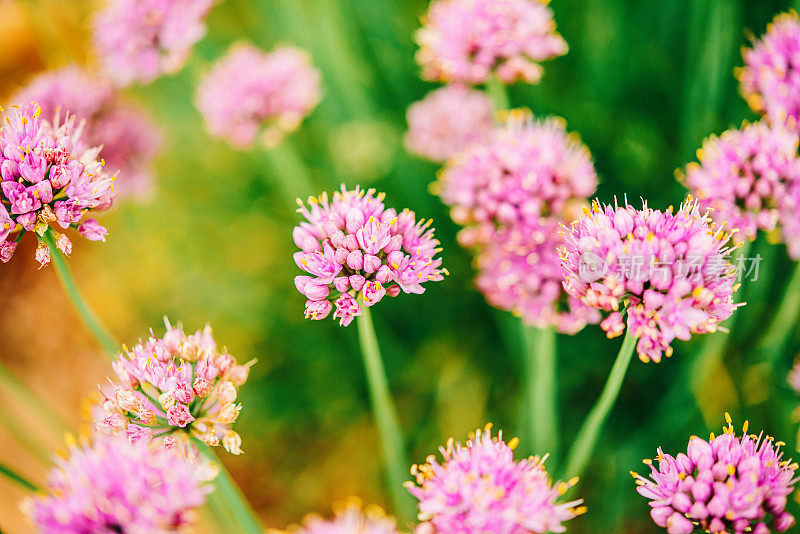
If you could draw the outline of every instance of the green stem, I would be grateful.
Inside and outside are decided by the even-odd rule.
[[[497,78],[496,76],[492,75],[485,84],[485,88],[492,103],[493,108],[496,113],[500,111],[508,110],[510,105],[506,85]]]
[[[581,476],[592,454],[600,434],[601,429],[617,399],[638,339],[627,329],[625,336],[617,357],[600,396],[582,425],[567,457],[566,467],[563,472],[565,477],[577,477]]]
[[[56,247],[52,229],[48,229],[42,237],[42,241],[46,243],[50,251],[51,261],[55,268],[65,292],[88,329],[93,335],[112,361],[115,359],[120,346],[114,337],[102,323],[83,297],[78,288],[61,252]]]
[[[415,514],[411,495],[404,488],[403,483],[409,479],[409,464],[406,458],[403,440],[397,414],[390,394],[387,380],[369,308],[361,302],[362,315],[357,319],[360,344],[365,366],[370,398],[382,445],[385,471],[396,516],[401,524],[413,520]]]
[[[210,460],[219,467],[219,473],[214,481],[217,491],[209,497],[211,508],[220,519],[225,519],[220,515],[235,519],[238,528],[232,529],[238,532],[248,534],[263,534],[264,528],[239,488],[233,481],[228,471],[213,451],[203,442],[193,437],[192,439],[199,450]]]
[[[297,198],[304,199],[315,192],[308,168],[296,148],[291,139],[283,139],[278,146],[267,148],[264,152],[267,159],[284,197],[290,206],[296,207],[295,202]]]
[[[797,324],[800,313],[800,262],[797,262],[790,279],[785,288],[783,296],[777,311],[773,314],[773,318],[758,346],[758,351],[764,355],[766,361],[773,364],[780,356],[787,340]]]
[[[12,481],[16,483],[26,489],[32,491],[36,492],[40,491],[39,487],[35,484],[22,475],[18,473],[10,468],[0,463],[0,475],[3,475]]]
[[[556,402],[556,333],[552,327],[540,328],[523,326],[523,336],[525,344],[525,360],[527,389],[528,433],[533,454],[541,456],[548,452],[553,457],[558,455],[559,443],[559,429]]]
[[[4,391],[10,396],[15,398],[22,405],[35,412],[40,419],[60,437],[71,430],[70,425],[63,420],[62,418],[15,376],[0,362],[0,390]]]
[[[40,438],[33,433],[29,424],[20,421],[18,415],[7,409],[0,410],[0,426],[28,452],[39,461],[42,465],[47,466],[52,462],[52,453]]]

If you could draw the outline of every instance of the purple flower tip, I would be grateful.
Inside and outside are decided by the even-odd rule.
[[[47,495],[34,497],[29,504],[30,515],[40,531],[56,534],[83,532],[179,532],[192,523],[196,514],[195,509],[202,505],[213,487],[205,483],[200,472],[185,458],[177,452],[155,447],[143,441],[134,443],[124,439],[100,437],[91,445],[72,446],[69,457],[59,460],[49,476]]]
[[[321,97],[320,73],[311,63],[310,57],[304,50],[293,47],[282,47],[268,53],[248,44],[240,44],[232,47],[226,56],[219,60],[203,80],[197,90],[196,103],[205,120],[208,131],[215,136],[225,139],[236,148],[248,148],[260,135],[267,146],[276,146],[287,132],[294,131],[319,102]]]
[[[728,318],[739,305],[733,303],[733,294],[736,289],[735,270],[727,258],[731,248],[726,245],[731,235],[716,229],[708,216],[691,197],[674,214],[672,208],[663,212],[644,206],[640,211],[629,205],[621,206],[602,205],[595,200],[590,211],[587,207],[584,215],[563,230],[566,244],[560,250],[566,292],[591,307],[611,312],[600,325],[611,338],[624,332],[623,314],[627,314],[626,327],[638,338],[637,351],[643,361],[660,361],[663,354],[670,356],[672,352],[671,342],[675,339],[688,340],[692,334],[715,332],[720,322]]]
[[[515,438],[507,443],[503,441],[501,431],[495,439],[490,435],[491,425],[487,425],[484,431],[477,430],[474,436],[463,446],[451,439],[440,450],[442,457],[441,463],[433,456],[429,456],[426,464],[412,466],[412,474],[416,480],[406,484],[411,494],[419,500],[419,526],[417,532],[448,534],[452,533],[479,534],[490,532],[497,534],[516,534],[556,532],[564,532],[563,522],[585,512],[582,501],[558,502],[562,494],[578,480],[553,485],[544,467],[545,458],[532,457],[516,462],[513,458],[513,450],[519,441]]]
[[[674,457],[658,449],[657,468],[652,460],[644,460],[651,470],[650,479],[631,471],[640,494],[650,500],[651,516],[656,525],[667,529],[668,534],[689,534],[693,532],[729,532],[733,534],[754,533],[785,532],[795,524],[795,520],[785,509],[787,498],[795,488],[797,464],[783,459],[783,452],[779,449],[783,444],[763,435],[747,435],[748,423],[744,424],[743,437],[736,437],[730,416],[726,414],[728,424],[720,436],[712,434],[707,441],[693,435],[685,452]]]
[[[416,59],[422,67],[422,77],[428,80],[449,82],[454,81],[474,84],[485,83],[493,73],[504,83],[512,83],[519,80],[537,84],[542,75],[542,68],[538,63],[567,53],[567,44],[557,32],[552,12],[545,2],[526,0],[434,0],[430,5],[422,27],[416,34],[416,40],[420,47]]]
[[[355,317],[362,315],[361,306],[371,307],[387,295],[393,297],[401,293],[422,293],[426,282],[442,280],[447,271],[441,267],[441,258],[436,257],[440,250],[429,220],[416,220],[414,212],[406,209],[399,213],[383,204],[384,194],[376,194],[374,189],[364,190],[358,187],[348,191],[343,184],[330,200],[326,193],[309,199],[308,208],[300,201],[299,212],[307,219],[294,228],[293,235],[295,243],[301,250],[294,254],[295,264],[307,274],[295,277],[295,286],[307,298],[305,317],[317,320],[324,319],[335,308],[333,317],[340,320],[341,325],[348,326]]]
[[[302,527],[290,531],[296,534],[400,534],[394,519],[385,515],[382,509],[377,506],[370,506],[363,508],[360,500],[355,497],[342,502],[334,503],[333,507],[334,515],[333,519],[327,520],[315,514],[311,514],[304,519]]]
[[[180,324],[174,328],[165,318],[166,332],[162,338],[156,338],[152,332],[148,339],[123,352],[113,364],[118,379],[111,388],[103,391],[105,398],[96,418],[97,430],[114,434],[124,432],[133,440],[144,437],[153,438],[167,446],[175,445],[174,438],[192,436],[211,446],[223,445],[232,454],[241,454],[241,438],[231,427],[242,409],[242,404],[236,404],[237,388],[246,381],[250,367],[256,360],[240,366],[226,350],[219,351],[209,326],[193,334],[185,334]]]

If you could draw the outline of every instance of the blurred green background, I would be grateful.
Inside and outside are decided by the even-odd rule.
[[[236,426],[243,438],[244,456],[223,458],[268,527],[283,527],[313,510],[328,514],[330,502],[352,495],[387,506],[355,328],[341,328],[331,320],[312,323],[303,319],[303,297],[294,289],[291,230],[299,218],[282,194],[277,177],[293,171],[259,150],[236,152],[206,134],[192,100],[199,76],[236,41],[247,40],[266,49],[287,42],[306,48],[323,73],[324,101],[288,141],[308,166],[317,192],[359,184],[387,192],[387,204],[433,218],[450,276],[422,294],[384,300],[373,313],[412,459],[420,463],[451,435],[459,441],[490,420],[509,437],[520,433],[522,360],[514,318],[489,307],[474,288],[470,254],[458,247],[446,208],[427,190],[438,168],[407,154],[401,144],[407,106],[438,86],[419,80],[412,35],[428,3],[422,0],[226,0],[211,11],[208,33],[180,74],[126,91],[148,109],[163,131],[166,146],[157,162],[158,192],[150,202],[120,205],[99,219],[111,230],[105,245],[76,240],[71,266],[80,286],[114,333],[130,344],[152,327],[159,333],[163,314],[193,330],[211,322],[217,339],[241,360],[260,359],[240,397],[245,407]],[[681,202],[686,192],[674,179],[674,170],[692,159],[704,136],[755,118],[739,95],[734,73],[748,30],[759,36],[772,16],[791,7],[785,0],[552,0],[556,21],[571,50],[567,56],[545,64],[545,78],[539,86],[516,85],[509,90],[514,105],[530,107],[536,115],[561,115],[591,149],[602,181],[597,194],[602,202],[626,195],[635,205],[640,197],[659,210]],[[798,400],[784,380],[800,342],[796,335],[774,366],[759,363],[751,350],[774,310],[791,266],[783,248],[760,238],[754,249],[763,256],[759,280],[747,287],[723,368],[717,369],[706,400],[720,413],[707,423],[685,383],[687,370],[703,339],[675,343],[675,356],[659,364],[634,362],[579,492],[589,507],[588,514],[569,523],[569,532],[656,532],[646,500],[637,494],[628,470],[644,470],[640,459],[654,456],[657,445],[674,454],[685,448],[689,435],[721,430],[724,411],[786,442],[789,457],[798,446],[793,412]],[[76,424],[80,419],[80,401],[110,370],[68,305],[51,269],[36,272],[32,244],[0,271],[0,359]],[[37,71],[85,59],[91,3],[80,0],[4,0],[0,4],[0,92],[9,95]],[[598,327],[588,327],[575,337],[559,336],[559,402],[567,445],[600,391],[621,340],[608,341]],[[19,493],[0,482],[0,527],[11,532],[26,532],[16,508]],[[0,450],[39,481],[46,470],[0,431]]]

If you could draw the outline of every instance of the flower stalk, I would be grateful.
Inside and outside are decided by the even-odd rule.
[[[406,457],[404,443],[396,410],[389,391],[388,383],[371,315],[370,307],[362,305],[362,313],[357,319],[360,345],[365,367],[370,399],[381,442],[386,477],[395,512],[401,524],[414,518],[412,497],[403,487],[409,477],[408,473],[409,463]]]
[[[527,434],[530,439],[530,446],[533,453],[541,456],[549,453],[551,458],[557,455],[559,447],[559,428],[556,401],[557,380],[556,359],[556,333],[553,327],[540,328],[522,325],[525,350],[525,361],[527,392]],[[551,459],[551,469],[554,464]]]
[[[65,292],[87,328],[94,336],[109,358],[113,361],[120,345],[94,312],[82,295],[75,282],[70,270],[65,261],[55,242],[52,229],[48,229],[41,238],[49,249],[51,259]]]
[[[35,492],[40,491],[39,487],[28,479],[14,470],[5,465],[0,462],[0,475],[2,475],[13,482],[26,489]]]
[[[604,424],[617,399],[634,351],[638,338],[627,329],[623,342],[608,378],[599,398],[584,421],[570,449],[563,472],[576,477],[581,476],[588,463],[593,452]]]

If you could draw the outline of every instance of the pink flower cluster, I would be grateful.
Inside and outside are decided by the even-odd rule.
[[[484,92],[472,89],[459,84],[450,84],[429,93],[424,99],[411,105],[406,112],[409,129],[405,137],[405,144],[408,150],[436,162],[443,162],[473,143],[482,142],[489,136],[493,126],[492,103]]]
[[[737,241],[754,240],[758,229],[769,232],[780,226],[793,258],[800,256],[800,235],[786,232],[784,225],[793,230],[800,225],[800,158],[798,154],[799,134],[780,126],[771,126],[762,121],[744,125],[740,130],[728,130],[719,137],[711,136],[698,152],[699,163],[688,164],[684,181],[702,208],[711,208],[710,214],[716,222],[738,230],[733,236]]]
[[[241,454],[241,438],[231,427],[238,417],[243,405],[236,404],[237,390],[247,379],[250,367],[256,360],[240,366],[226,350],[219,351],[209,327],[190,335],[185,334],[180,325],[173,328],[165,318],[166,332],[162,338],[156,338],[152,333],[149,339],[122,353],[113,364],[118,380],[106,394],[103,404],[103,417],[97,421],[98,429],[105,432],[125,433],[131,441],[150,441],[156,438],[169,448],[179,445],[178,437],[189,435],[200,439],[210,446],[223,445],[225,449],[234,454]]]
[[[107,77],[122,87],[135,83],[149,83],[164,74],[177,72],[183,67],[194,45],[204,36],[206,29],[204,20],[214,4],[214,0],[109,0],[107,6],[95,15],[93,22],[93,43],[102,69]]]
[[[588,306],[578,299],[564,293],[562,282],[562,270],[557,248],[565,243],[560,234],[560,225],[555,219],[544,219],[535,226],[518,226],[501,229],[494,234],[492,241],[485,246],[476,257],[477,270],[476,285],[492,306],[513,312],[526,323],[542,328],[552,325],[561,333],[574,334],[581,330],[585,325],[599,322],[601,318],[599,311]]]
[[[205,483],[200,474],[179,453],[156,447],[144,442],[134,443],[111,437],[99,437],[92,445],[72,446],[69,458],[58,458],[56,467],[49,473],[49,494],[35,497],[30,502],[30,515],[40,531],[55,534],[71,534],[79,532],[124,532],[129,533],[162,532],[179,532],[194,521],[195,509],[204,503],[207,495],[214,489]]]
[[[25,231],[35,231],[40,238],[51,231],[58,248],[69,256],[73,247],[67,236],[51,230],[50,225],[54,223],[64,229],[74,226],[81,235],[91,240],[104,240],[107,231],[94,220],[83,217],[89,212],[99,212],[110,208],[116,194],[114,188],[115,175],[106,174],[98,157],[99,148],[81,149],[82,125],[76,125],[75,116],[61,116],[57,112],[52,123],[41,118],[41,108],[33,104],[21,107],[13,106],[2,113],[4,121],[0,130],[0,244],[0,261],[8,262]],[[42,266],[50,262],[50,251],[41,240],[35,256]],[[16,238],[9,237],[16,232]]]
[[[296,288],[307,297],[305,316],[310,319],[321,320],[328,316],[332,310],[343,326],[349,325],[355,317],[362,314],[361,306],[373,306],[385,296],[396,296],[401,292],[423,294],[425,282],[442,280],[446,270],[441,268],[441,259],[435,256],[441,251],[430,227],[432,221],[416,220],[414,212],[405,209],[398,214],[394,209],[385,207],[382,193],[375,196],[375,189],[363,190],[358,187],[348,191],[343,184],[340,192],[336,192],[330,201],[326,193],[317,198],[309,198],[309,209],[301,201],[299,211],[306,219],[293,229],[294,243],[302,250],[294,254],[295,263],[307,274],[295,277]]]
[[[225,139],[235,147],[245,148],[253,144],[260,133],[267,146],[277,145],[286,133],[295,130],[306,116],[310,114],[321,98],[320,73],[311,63],[310,58],[306,52],[294,47],[282,47],[267,53],[249,44],[240,44],[231,48],[227,55],[216,64],[203,80],[197,90],[196,104],[205,120],[208,131],[213,135]]]
[[[316,514],[311,514],[304,519],[302,527],[291,530],[292,534],[400,534],[394,519],[385,515],[382,509],[376,506],[371,506],[362,511],[362,505],[360,500],[352,498],[344,502],[334,504],[334,519],[327,520]]]
[[[663,212],[645,207],[640,211],[630,206],[601,206],[598,201],[568,228],[564,228],[566,244],[560,251],[565,280],[564,287],[568,294],[583,301],[588,306],[611,312],[600,325],[611,338],[624,332],[623,313],[627,313],[627,328],[638,338],[637,351],[643,361],[660,361],[663,353],[672,354],[671,342],[676,338],[688,341],[692,333],[715,332],[720,322],[729,317],[738,305],[733,303],[733,294],[736,288],[734,270],[727,258],[729,235],[714,229],[707,213],[701,213],[699,206],[690,197],[675,214],[670,210]]]
[[[658,526],[666,528],[669,534],[689,534],[695,532],[768,534],[772,532],[785,532],[795,524],[795,518],[785,511],[788,496],[795,488],[797,464],[782,459],[781,442],[774,443],[771,437],[747,435],[747,422],[744,426],[744,436],[737,438],[727,413],[728,425],[721,436],[712,435],[707,441],[695,436],[690,439],[686,454],[681,453],[674,457],[658,450],[658,469],[649,459],[644,462],[651,467],[650,480],[633,472],[639,494],[650,500],[651,516]]]
[[[120,195],[140,198],[148,194],[153,189],[152,160],[160,150],[161,140],[156,127],[140,108],[125,101],[117,94],[109,82],[76,66],[70,66],[59,70],[46,72],[37,76],[26,86],[20,90],[12,100],[18,102],[36,102],[42,109],[43,117],[53,117],[59,109],[75,116],[78,122],[85,121],[81,142],[75,149],[79,152],[91,146],[101,146],[100,156],[104,159],[108,168],[119,171],[122,178],[116,184]]]
[[[552,12],[545,2],[534,0],[433,0],[422,27],[416,34],[416,40],[420,47],[416,59],[422,67],[422,77],[429,80],[449,82],[454,81],[473,84],[484,83],[494,74],[505,84],[521,80],[536,84],[542,76],[542,68],[538,63],[567,53],[567,44],[556,31]]]
[[[768,27],[767,33],[760,39],[754,40],[752,48],[743,48],[744,67],[736,71],[741,83],[742,92],[752,109],[765,115],[772,124],[786,124],[796,129],[800,113],[800,21],[796,12],[779,14]]]
[[[496,228],[519,225],[537,225],[542,217],[562,217],[575,201],[581,203],[596,190],[597,176],[589,151],[574,134],[567,134],[563,120],[553,118],[535,122],[527,111],[515,110],[505,124],[493,130],[486,142],[470,146],[449,162],[439,175],[440,197],[450,208],[453,220],[466,227],[458,236],[463,246],[481,245],[491,241]]]
[[[434,456],[428,456],[426,464],[412,467],[412,473],[417,481],[406,483],[409,490],[419,501],[419,519],[423,522],[418,528],[418,532],[447,534],[451,533],[480,534],[491,532],[497,534],[514,534],[560,532],[565,530],[562,523],[585,512],[581,499],[562,503],[557,500],[578,479],[553,485],[543,465],[546,458],[531,457],[517,462],[513,460],[513,450],[519,440],[513,439],[507,444],[502,439],[502,431],[495,439],[490,435],[491,425],[487,425],[484,431],[478,430],[465,446],[450,439],[445,447],[440,448],[443,461],[439,463]]]

